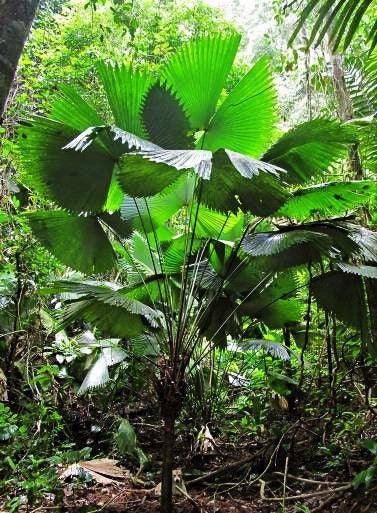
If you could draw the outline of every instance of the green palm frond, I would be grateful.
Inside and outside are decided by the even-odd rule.
[[[76,131],[82,132],[91,126],[99,126],[104,125],[104,121],[95,108],[88,101],[83,99],[73,87],[65,84],[61,84],[58,95],[52,106],[51,114],[51,118],[71,128]],[[115,152],[114,142],[106,134],[101,134],[97,141],[110,152]]]
[[[341,269],[344,272],[348,273],[353,274],[367,278],[373,278],[373,279],[377,278],[377,267],[373,266],[363,265],[353,265],[346,263],[342,262],[337,264],[337,267]]]
[[[98,300],[104,304],[123,308],[133,314],[142,315],[148,319],[154,318],[158,319],[160,314],[147,305],[142,303],[133,297],[129,297],[128,293],[134,291],[134,287],[122,287],[107,283],[96,283],[81,281],[74,281],[62,280],[54,283],[55,290],[68,293],[73,294],[77,297],[92,298]]]
[[[99,343],[103,346],[97,358],[91,366],[88,371],[78,391],[78,395],[82,395],[86,392],[96,388],[105,386],[110,380],[109,368],[124,361],[127,357],[127,353],[117,345],[118,341],[116,340],[100,340]]]
[[[131,155],[124,158],[117,169],[117,179],[124,193],[135,198],[147,198],[160,193],[183,176],[184,172],[176,169],[166,164],[151,162],[138,155]]]
[[[290,183],[295,184],[305,183],[313,177],[320,177],[333,165],[346,156],[348,145],[356,142],[356,131],[354,127],[330,120],[324,119],[317,119],[304,123],[290,130],[279,138],[267,151],[261,159],[276,165],[286,170],[285,180]]]
[[[164,273],[169,274],[180,273],[183,267],[187,260],[187,238],[183,236],[174,239],[168,247],[163,254],[163,264],[162,266]],[[190,254],[191,259],[195,258],[195,254],[198,250],[201,244],[201,241],[195,238],[192,243],[191,256]]]
[[[148,92],[143,107],[142,118],[150,141],[166,149],[187,149],[193,146],[193,137],[189,135],[190,127],[188,118],[181,105],[173,93],[163,86],[156,83]]]
[[[121,287],[103,283],[62,281],[53,283],[53,290],[74,295],[75,299],[55,313],[60,330],[78,319],[84,319],[96,326],[105,334],[117,337],[134,337],[140,335],[147,325],[157,326],[160,318],[160,313],[141,301],[135,298],[142,284],[137,287]],[[139,295],[147,295],[147,290],[143,289]]]
[[[266,298],[256,298],[253,300],[243,303],[240,309],[241,313],[250,317],[259,319],[271,329],[280,329],[286,326],[290,326],[295,325],[301,322],[303,314],[303,305],[297,298],[281,299],[277,299],[266,302]]]
[[[377,49],[369,55],[363,71],[364,91],[367,95],[370,105],[372,105],[373,111],[372,113],[376,112],[377,108]]]
[[[241,237],[243,229],[244,217],[242,213],[238,213],[237,215],[231,214],[225,214],[209,209],[202,205],[200,205],[196,222],[195,233],[196,237],[205,239],[208,238],[233,241],[238,239]]]
[[[95,388],[103,387],[109,382],[110,378],[108,367],[105,358],[101,355],[94,363],[88,371],[78,391],[78,395],[82,395],[86,392]]]
[[[362,320],[365,320],[365,302],[362,282],[359,276],[353,274],[340,271],[330,271],[314,279],[312,285],[312,291],[319,305],[326,310],[336,315],[338,319],[348,325],[360,328]],[[346,291],[347,295],[347,299],[345,302],[344,294],[340,291]]]
[[[310,243],[313,247],[319,251],[324,251],[329,249],[331,242],[326,234],[318,233],[302,229],[291,231],[274,232],[266,233],[259,233],[247,236],[245,238],[242,244],[243,250],[248,254],[255,257],[260,256],[266,256],[277,255],[290,248],[299,246],[305,243]]]
[[[123,219],[130,222],[135,229],[149,233],[163,224],[170,219],[185,205],[187,205],[192,201],[194,189],[194,177],[188,174],[179,178],[171,185],[162,190],[160,193],[152,197],[142,198],[133,198],[127,195],[124,195],[120,211]]]
[[[278,210],[286,201],[290,195],[286,188],[282,186],[278,168],[268,169],[263,162],[253,160],[246,157],[242,162],[248,164],[243,167],[237,158],[237,170],[225,151],[220,150],[213,155],[213,167],[210,179],[202,182],[200,195],[202,201],[208,208],[221,211],[237,213],[238,209],[258,215],[267,216]],[[247,172],[249,177],[244,177]]]
[[[146,356],[150,357],[154,357],[158,355],[160,351],[159,344],[155,337],[150,335],[143,334],[133,338],[129,341],[129,346],[132,353],[140,357]]]
[[[129,312],[125,308],[114,306],[110,306],[96,299],[82,299],[66,305],[63,309],[56,311],[54,315],[57,320],[58,330],[63,329],[70,325],[74,322],[80,320],[84,320],[99,328],[103,334],[118,337],[132,337],[137,336],[143,332],[145,326],[140,316]]]
[[[363,161],[363,165],[365,169],[375,173],[377,172],[377,119],[372,119],[372,121],[362,125],[359,130],[359,134],[361,141],[360,150],[362,157]]]
[[[83,153],[68,149],[62,150],[76,135],[71,128],[59,122],[45,118],[34,116],[27,125],[22,127],[19,132],[19,143],[22,165],[22,178],[25,184],[29,185],[32,189],[61,207],[76,212],[100,212],[105,205],[112,177],[114,165],[114,159],[103,149],[98,145],[94,144]]]
[[[251,156],[258,157],[266,150],[272,139],[276,118],[276,95],[273,85],[272,75],[269,66],[269,60],[265,57],[259,60],[229,94],[216,112],[209,124],[208,129],[202,137],[198,144],[215,152],[220,148],[224,148]]]
[[[321,221],[286,227],[273,232],[258,233],[246,236],[243,242],[242,247],[245,252],[255,259],[255,263],[261,267],[276,270],[303,265],[312,262],[317,262],[326,257],[335,260],[350,258],[361,259],[366,262],[377,260],[377,233],[350,222],[339,220],[333,221]]]
[[[210,120],[213,115],[221,93],[234,60],[240,41],[240,37],[237,33],[226,37],[218,35],[211,38],[207,37],[187,43],[174,55],[162,70],[161,77],[172,90],[180,101],[190,120],[191,128],[195,130],[201,130],[207,128]]]
[[[153,84],[155,80],[148,72],[140,72],[133,69],[131,65],[115,65],[97,62],[97,70],[102,83],[112,112],[114,117],[115,124],[122,129],[130,132],[140,137],[147,137],[147,134],[143,126],[141,114],[146,95],[149,89]]]
[[[64,211],[40,211],[27,213],[25,216],[34,234],[46,249],[65,265],[86,274],[101,274],[114,268],[116,260],[114,251],[97,217],[72,215]]]
[[[342,182],[333,182],[315,185],[304,189],[300,189],[294,192],[291,197],[279,210],[277,214],[283,216],[300,220],[305,220],[314,216],[324,216],[328,215],[333,216],[343,214],[344,212],[351,211],[362,205],[367,204],[377,192],[377,181],[364,181]]]
[[[295,277],[292,273],[288,273],[284,274],[280,273],[271,280],[263,290],[254,295],[252,295],[240,306],[240,312],[244,315],[261,320],[272,329],[279,329],[285,326],[291,326],[299,323],[302,318],[303,304],[295,297],[297,289],[297,281]],[[260,277],[264,275],[264,273],[260,273]]]
[[[256,340],[242,340],[238,347],[239,347],[241,351],[258,351],[262,350],[267,353],[274,357],[285,361],[290,360],[290,355],[286,347],[282,344],[278,342],[273,341],[264,339],[258,339]]]

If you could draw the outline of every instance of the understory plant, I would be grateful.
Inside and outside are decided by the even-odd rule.
[[[76,274],[54,282],[48,291],[61,295],[65,306],[55,311],[59,331],[82,319],[97,329],[103,338],[117,337],[128,354],[145,363],[159,401],[163,424],[162,513],[172,512],[172,471],[174,464],[175,423],[186,397],[188,377],[214,353],[232,343],[240,349],[273,347],[256,335],[261,324],[273,329],[294,329],[310,318],[297,293],[307,289],[309,305],[313,296],[320,306],[361,331],[366,344],[370,343],[363,277],[376,278],[376,234],[358,224],[354,213],[377,190],[374,180],[322,182],[327,170],[346,156],[348,145],[356,143],[356,129],[332,120],[316,119],[302,124],[281,135],[276,127],[276,97],[267,57],[260,58],[233,89],[227,90],[227,81],[241,38],[235,34],[199,39],[182,46],[156,76],[127,64],[97,63],[103,106],[100,113],[73,89],[63,84],[48,117],[33,116],[19,130],[19,151],[23,169],[21,180],[49,207],[25,214],[34,234],[47,249]],[[346,304],[340,296],[340,290],[349,291]],[[275,351],[290,351],[276,342]]]

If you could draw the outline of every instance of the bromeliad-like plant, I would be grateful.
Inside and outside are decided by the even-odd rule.
[[[329,305],[323,297],[321,279],[343,287],[342,280],[351,280],[359,295],[355,295],[361,317],[353,316],[352,321],[365,331],[366,319],[360,275],[375,275],[375,267],[353,264],[377,259],[375,233],[359,227],[350,217],[327,218],[348,213],[367,201],[376,188],[374,181],[313,183],[347,153],[347,145],[355,141],[354,128],[321,118],[298,126],[277,139],[275,94],[267,58],[260,59],[231,91],[227,91],[227,80],[241,38],[236,36],[206,38],[184,45],[155,77],[126,65],[97,64],[105,99],[102,115],[70,87],[63,86],[49,118],[33,117],[20,131],[20,152],[23,163],[23,180],[32,190],[58,206],[26,214],[32,230],[46,248],[68,266],[89,277],[54,283],[53,292],[70,292],[71,298],[58,315],[61,328],[78,319],[86,319],[106,335],[126,339],[128,350],[138,357],[144,355],[154,374],[154,384],[160,403],[164,429],[161,511],[172,512],[172,470],[174,462],[175,423],[186,394],[186,376],[216,347],[225,347],[230,338],[242,344],[258,321],[277,328],[301,322],[302,308],[296,296],[297,282],[285,269],[308,266],[311,293],[317,293],[319,302],[341,316],[346,310],[335,301]],[[102,282],[116,268],[117,280]],[[321,275],[325,265],[331,270]]]

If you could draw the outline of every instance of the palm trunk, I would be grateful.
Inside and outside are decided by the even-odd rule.
[[[169,416],[168,412],[164,417],[163,446],[162,481],[161,496],[161,513],[172,513],[173,509],[173,494],[172,475],[174,464],[175,427],[176,414],[173,410]]]
[[[39,4],[39,0],[2,0],[0,3],[0,119],[5,109],[6,102],[15,74],[18,62],[32,24],[37,8]]]
[[[162,472],[161,477],[162,484],[161,491],[161,513],[173,513],[173,490],[172,473],[174,465],[175,424],[182,407],[183,400],[186,390],[184,376],[184,365],[179,371],[177,365],[172,365],[166,362],[161,362],[160,367],[160,377],[155,380],[155,387],[160,404],[161,415],[163,422]]]

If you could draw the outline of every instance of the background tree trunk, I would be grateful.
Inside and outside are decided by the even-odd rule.
[[[332,68],[333,80],[334,88],[338,106],[338,115],[341,121],[345,122],[351,120],[353,117],[353,107],[351,98],[347,89],[342,61],[342,57],[338,54],[334,54],[330,44],[329,47],[329,52]],[[363,179],[363,172],[358,149],[358,144],[351,145],[349,152],[349,163],[354,177],[357,181]]]
[[[37,8],[39,4],[39,0],[0,0],[0,119],[1,119],[5,109],[6,102],[12,82],[14,78],[18,62],[32,24]]]
[[[338,110],[338,117],[344,122],[351,120],[354,116],[352,101],[347,88],[341,55],[334,53],[330,43],[328,49],[332,66],[333,81]],[[373,345],[377,347],[377,287],[376,280],[370,279],[365,279],[371,326],[371,331],[370,335]],[[352,171],[353,178],[356,180],[362,180],[364,176],[362,165],[358,148],[358,144],[355,144],[350,147],[349,154],[349,164]],[[366,222],[370,216],[367,208],[362,208],[362,217]]]

